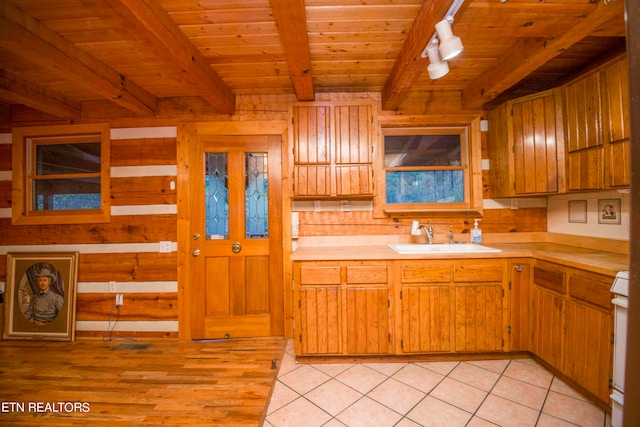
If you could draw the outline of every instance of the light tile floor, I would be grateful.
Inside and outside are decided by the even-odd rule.
[[[293,342],[289,341],[267,412],[264,427],[338,427],[433,426],[454,427],[458,426],[479,427],[492,426],[515,427],[524,426],[553,427],[576,426],[610,427],[610,416],[596,406],[586,400],[562,381],[531,359],[496,360],[459,362],[389,363],[300,364],[296,362]]]

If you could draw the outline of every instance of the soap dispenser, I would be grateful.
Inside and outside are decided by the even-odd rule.
[[[471,239],[472,243],[476,243],[478,244],[482,243],[482,230],[478,227],[478,223],[479,219],[474,219],[474,227],[471,231]]]

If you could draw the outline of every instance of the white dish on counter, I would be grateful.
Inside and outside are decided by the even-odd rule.
[[[502,250],[477,244],[468,243],[446,244],[439,244],[387,244],[388,247],[401,254],[421,254],[454,253],[469,253],[500,252]]]

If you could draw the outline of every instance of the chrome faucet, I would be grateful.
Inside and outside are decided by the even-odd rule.
[[[434,238],[433,229],[429,222],[426,224],[421,224],[417,221],[413,221],[412,225],[411,234],[415,236],[416,235],[420,235],[420,231],[422,231],[426,237],[429,244],[434,244]]]

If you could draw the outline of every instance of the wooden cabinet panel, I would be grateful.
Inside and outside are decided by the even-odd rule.
[[[363,195],[371,195],[373,191],[372,178],[373,178],[372,167],[371,165],[344,165],[342,166],[336,166],[336,193],[338,196]]]
[[[565,155],[561,97],[558,90],[551,90],[509,101],[489,111],[489,156],[493,166],[489,169],[492,197],[511,197],[519,195],[544,194],[564,191]]]
[[[518,194],[558,192],[558,169],[556,115],[555,97],[552,93],[546,96],[522,102],[514,102],[512,109],[515,182],[515,191]]]
[[[564,337],[564,345],[563,372],[570,378],[574,380],[604,402],[609,402],[609,396],[611,392],[609,385],[613,370],[612,362],[613,346],[611,339],[613,332],[613,320],[611,311],[604,311],[576,302],[569,301],[566,305],[566,329]]]
[[[294,166],[294,182],[293,186],[295,194],[301,196],[331,196],[331,168],[328,166]]]
[[[299,324],[299,341],[301,354],[342,354],[341,318],[342,314],[341,291],[339,287],[306,287],[299,290],[299,303],[296,320]]]
[[[504,265],[502,261],[494,262],[489,261],[479,262],[471,262],[453,265],[453,282],[502,282],[504,278]]]
[[[613,311],[612,301],[613,296],[610,291],[613,281],[610,277],[594,275],[585,276],[572,274],[569,279],[569,295],[573,298],[598,306],[604,310]]]
[[[563,91],[565,130],[565,138],[568,151],[571,152],[600,146],[603,144],[602,133],[600,72],[594,72],[564,86]]]
[[[497,284],[469,285],[455,285],[455,352],[503,351],[503,293],[502,282]]]
[[[612,143],[611,142],[608,148],[608,161],[607,165],[609,185],[611,187],[628,187],[630,184],[630,166],[631,160],[630,143],[629,139],[618,142]]]
[[[535,266],[533,274],[533,280],[534,284],[554,291],[563,294],[565,293],[565,281],[564,283],[565,276],[564,272],[553,270],[553,267]]]
[[[331,127],[330,125],[331,115],[329,106],[293,106],[293,142],[294,164],[330,164]]]
[[[567,158],[567,189],[571,191],[582,190],[595,190],[604,188],[604,172],[603,147],[585,150],[568,153]]]
[[[372,162],[371,148],[372,128],[373,125],[372,121],[373,115],[371,105],[347,105],[341,106],[339,105],[334,108],[335,120],[335,142],[336,156],[335,160],[337,164],[367,164]]]
[[[359,103],[349,103],[320,102],[314,103],[300,104],[293,106],[291,131],[293,138],[293,154],[291,158],[293,165],[293,196],[308,197],[357,197],[373,195],[372,153],[374,104],[365,102]]]
[[[615,142],[629,139],[630,135],[629,96],[629,86],[628,61],[625,57],[603,68],[601,74],[602,79],[603,101],[603,127],[605,142]]]
[[[531,299],[530,291],[531,289],[532,261],[529,259],[515,259],[510,261],[510,318],[509,322],[510,326],[510,336],[509,349],[512,351],[525,351],[529,350],[530,327],[529,324],[529,307]]]
[[[452,281],[452,276],[451,265],[449,264],[422,262],[401,262],[400,277],[401,283],[448,283]]]
[[[340,265],[302,265],[300,268],[300,284],[303,285],[331,284],[335,284],[339,285],[341,282]]]
[[[390,339],[389,330],[389,296],[387,287],[377,288],[347,288],[346,293],[346,331],[345,329],[347,353],[352,354],[385,354],[389,352],[389,343]]]
[[[530,346],[532,352],[547,362],[556,369],[561,370],[564,332],[563,327],[564,300],[562,296],[549,291],[542,287],[534,285],[532,291],[531,321],[532,329],[531,343]]]
[[[426,286],[402,287],[401,291],[402,337],[401,346],[404,353],[439,352],[453,352],[452,340],[451,303],[451,290],[448,285],[440,286]]]
[[[387,284],[389,279],[388,272],[388,268],[386,264],[382,265],[346,265],[346,280],[347,284]]]

